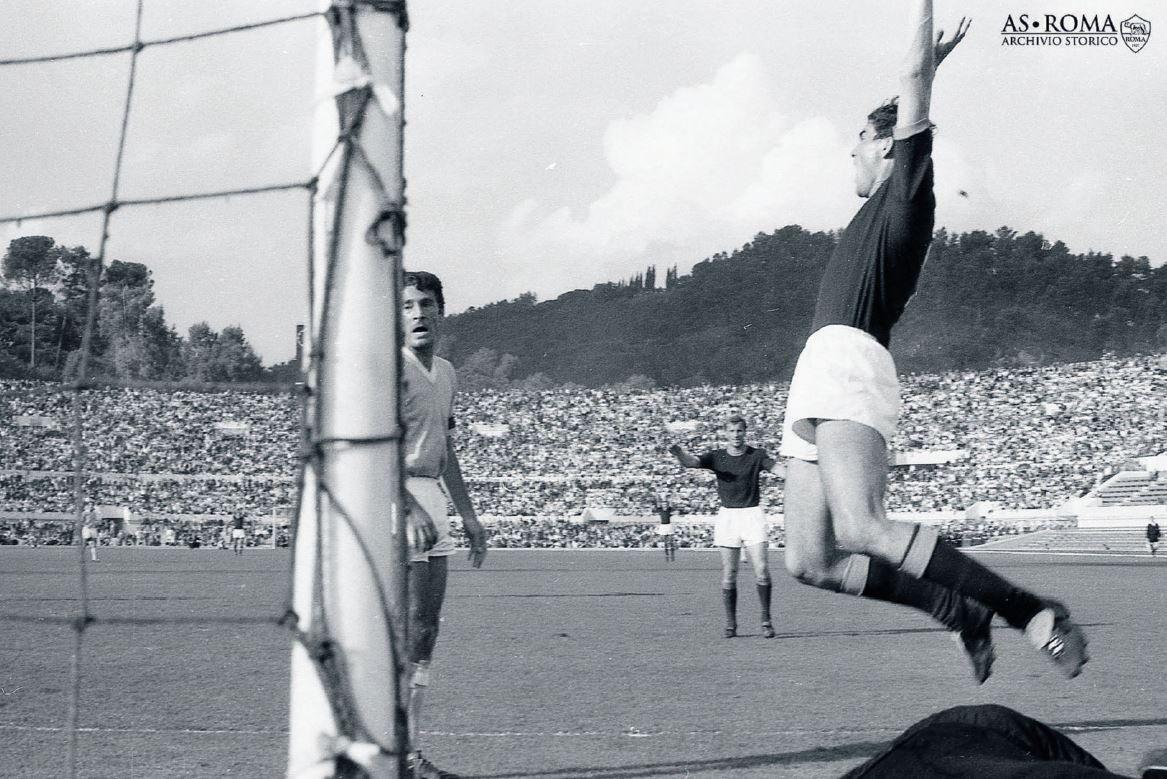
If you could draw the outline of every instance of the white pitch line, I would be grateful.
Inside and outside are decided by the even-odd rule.
[[[886,727],[865,728],[789,729],[743,731],[739,730],[640,731],[634,728],[621,731],[474,731],[460,732],[421,730],[422,735],[435,737],[458,738],[670,738],[735,736],[760,737],[796,737],[819,738],[835,736],[849,736],[899,734],[901,729]],[[206,735],[276,736],[284,739],[288,734],[288,730],[178,728],[174,729],[152,728],[77,727],[77,733],[110,734]],[[1101,724],[1097,725],[1058,725],[1061,731],[1080,733],[1162,727],[1156,724]],[[56,726],[31,726],[12,723],[0,723],[0,731],[60,733],[68,732],[67,728]]]
[[[961,552],[970,552],[974,554],[1006,554],[1029,555],[1069,556],[1138,559],[1146,559],[1151,560],[1156,559],[1147,553],[1125,552],[1093,552],[1066,550],[1016,550],[994,549],[978,549],[974,547],[961,547]]]
[[[699,730],[677,731],[642,731],[634,728],[618,731],[481,731],[458,732],[422,730],[422,735],[457,738],[609,738],[613,737],[640,738],[713,736],[795,736],[818,737],[834,735],[854,735],[901,732],[895,728],[877,727],[873,728],[790,729],[751,731]],[[287,736],[287,730],[175,728],[117,728],[90,726],[77,728],[77,733],[116,734],[207,735]],[[35,726],[12,723],[0,723],[0,731],[63,733],[69,730],[59,726]]]
[[[267,735],[285,737],[288,732],[284,730],[222,729],[179,728],[175,729],[149,728],[77,727],[75,732],[82,733],[90,733],[161,734],[166,735],[177,734],[200,735]],[[13,723],[0,723],[0,731],[40,732],[57,733],[69,732],[68,728],[56,726],[34,726],[20,725]]]

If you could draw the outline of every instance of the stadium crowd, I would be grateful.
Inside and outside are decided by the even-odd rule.
[[[674,442],[696,452],[720,446],[718,424],[733,409],[750,418],[749,442],[778,451],[786,384],[644,390],[560,388],[540,392],[491,390],[458,395],[458,455],[477,509],[494,527],[494,545],[638,545],[655,542],[649,522],[593,529],[569,522],[590,507],[605,507],[618,516],[651,518],[652,495],[666,492],[678,517],[714,514],[717,500],[709,473],[679,468],[665,450]],[[909,453],[958,451],[954,461],[893,468],[889,481],[888,509],[894,511],[960,511],[981,500],[1009,509],[1053,508],[1088,491],[1123,462],[1167,450],[1167,373],[1159,356],[1149,356],[1037,367],[902,377],[905,410],[892,450]],[[98,389],[84,392],[83,428],[87,450],[86,496],[95,503],[129,507],[136,513],[181,524],[183,515],[218,515],[241,510],[252,516],[290,513],[293,500],[300,411],[288,395],[241,392],[197,393],[139,389]],[[72,511],[71,395],[46,382],[0,381],[0,514]],[[767,475],[763,483],[764,508],[782,512],[782,479]],[[690,544],[699,545],[705,526],[692,524]]]

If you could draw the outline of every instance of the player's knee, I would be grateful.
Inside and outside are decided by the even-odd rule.
[[[413,688],[424,688],[429,686],[430,680],[430,662],[426,660],[424,661],[417,661],[412,663],[412,673],[410,679],[410,686]]]
[[[823,560],[814,555],[800,554],[788,546],[785,555],[785,566],[788,572],[801,583],[820,588],[826,588],[831,586],[829,571]]]
[[[411,660],[416,663],[421,662],[427,662],[431,659],[438,635],[438,626],[433,623],[426,622],[416,624],[411,626],[410,642],[411,646]]]
[[[841,521],[836,524],[836,538],[839,548],[851,553],[869,554],[883,546],[880,542],[884,531],[884,523],[880,521],[864,521],[854,516],[850,521]]]

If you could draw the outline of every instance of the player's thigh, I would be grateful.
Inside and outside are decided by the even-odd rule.
[[[839,558],[847,556],[838,547],[820,474],[816,463],[791,458],[787,464],[784,494],[785,538],[785,565],[789,572],[798,577],[830,568]]]
[[[816,441],[819,453],[819,472],[836,537],[840,544],[850,551],[872,553],[884,557],[894,556],[894,552],[911,540],[911,524],[893,523],[886,519],[883,504],[888,469],[886,444],[880,432],[864,424],[847,420],[825,420],[816,425]]]
[[[425,603],[425,609],[427,614],[433,615],[433,619],[437,619],[443,605],[447,587],[448,577],[448,556],[430,557],[428,565],[428,574],[427,597]]]

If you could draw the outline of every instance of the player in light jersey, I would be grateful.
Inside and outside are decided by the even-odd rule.
[[[98,531],[97,526],[99,522],[98,514],[95,508],[92,504],[86,504],[83,516],[81,534],[83,545],[89,548],[91,560],[97,562]]]
[[[791,383],[780,453],[789,457],[785,498],[788,568],[802,583],[909,606],[925,611],[959,634],[979,683],[988,677],[993,659],[990,625],[993,611],[1019,630],[1068,677],[1076,676],[1086,661],[1085,638],[1063,605],[1020,588],[940,539],[934,527],[888,519],[884,509],[888,446],[896,429],[900,405],[898,379],[889,348],[890,332],[914,292],[932,239],[935,205],[929,108],[935,67],[963,38],[968,26],[963,18],[952,40],[933,35],[932,0],[913,0],[910,48],[901,77],[902,95],[872,112],[852,152],[857,195],[867,199],[841,237],[825,269],[809,337]]]
[[[436,530],[436,541],[426,551],[417,551],[412,557],[409,574],[410,659],[413,666],[408,707],[411,750],[408,761],[417,779],[447,779],[456,775],[438,769],[418,751],[420,722],[424,691],[430,680],[430,669],[447,582],[447,557],[456,551],[451,535],[446,500],[447,493],[462,521],[470,546],[469,558],[474,568],[481,567],[486,553],[486,534],[477,517],[465,485],[449,432],[454,426],[453,409],[456,381],[454,366],[434,353],[444,314],[444,298],[441,281],[428,272],[407,272],[404,276],[401,311],[404,346],[402,351],[401,406],[404,440],[408,521],[413,528],[428,524],[416,515],[425,514]]]
[[[781,470],[777,462],[764,451],[745,444],[747,422],[741,415],[734,413],[727,418],[723,430],[726,440],[725,448],[707,451],[699,457],[692,455],[679,445],[672,445],[669,450],[685,468],[704,468],[714,472],[719,500],[721,504],[714,530],[714,544],[720,548],[722,567],[721,587],[726,623],[723,636],[730,638],[737,636],[736,610],[738,569],[743,546],[753,567],[761,612],[762,637],[773,638],[775,634],[771,618],[771,582],[768,563],[769,542],[766,519],[760,504],[760,475],[763,470]]]

